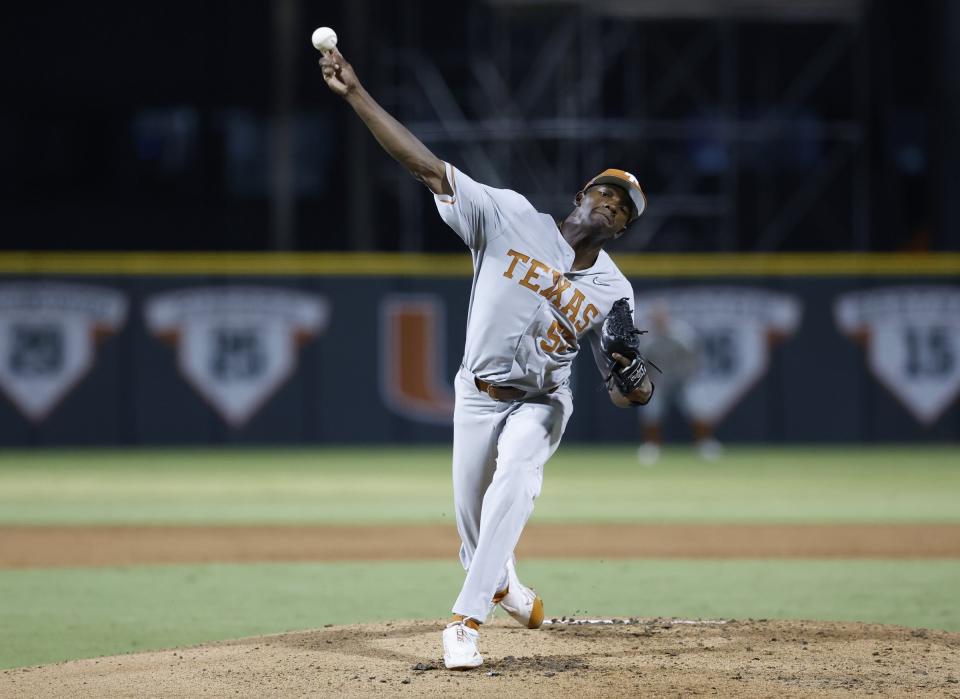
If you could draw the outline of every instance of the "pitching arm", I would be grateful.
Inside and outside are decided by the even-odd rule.
[[[333,92],[344,98],[362,120],[385,151],[407,169],[415,179],[419,180],[435,194],[454,195],[453,188],[447,179],[445,163],[434,155],[419,139],[377,103],[363,87],[351,66],[335,47],[320,59],[324,81]]]

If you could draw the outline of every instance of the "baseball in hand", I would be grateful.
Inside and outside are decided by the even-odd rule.
[[[315,48],[320,51],[325,52],[331,51],[337,44],[337,36],[334,30],[329,27],[320,27],[313,32],[312,37],[312,43]]]

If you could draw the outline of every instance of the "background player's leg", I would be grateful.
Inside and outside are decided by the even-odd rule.
[[[462,370],[455,381],[456,401],[455,406],[452,469],[455,511],[458,531],[461,541],[460,559],[465,569],[469,568],[479,536],[483,497],[493,477],[496,464],[497,441],[509,410],[509,404],[497,403],[478,390],[467,373]]]
[[[674,394],[674,385],[668,380],[659,380],[654,395],[646,406],[641,410],[637,411],[642,429],[642,442],[637,451],[637,457],[640,463],[647,465],[653,465],[660,458],[662,442],[662,432],[661,425]]]
[[[462,589],[453,609],[454,613],[484,621],[491,608],[491,600],[503,578],[505,569],[540,492],[544,465],[557,448],[572,410],[570,390],[565,388],[552,394],[514,405],[502,429],[497,448],[496,471],[483,499],[478,542]]]

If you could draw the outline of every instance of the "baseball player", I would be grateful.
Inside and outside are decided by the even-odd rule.
[[[513,552],[542,487],[543,467],[557,447],[573,409],[569,381],[571,365],[585,338],[589,339],[613,403],[621,407],[647,403],[654,389],[641,358],[616,351],[617,343],[602,345],[601,331],[616,301],[633,298],[631,286],[602,247],[620,236],[645,208],[645,197],[634,175],[611,168],[590,180],[575,197],[575,208],[559,225],[551,216],[537,212],[527,199],[513,191],[485,186],[436,156],[368,94],[341,53],[334,48],[319,60],[328,87],[347,101],[384,149],[432,192],[439,214],[471,250],[474,267],[463,362],[455,380],[453,480],[457,526],[461,541],[460,558],[467,574],[442,637],[444,663],[448,669],[464,669],[480,666],[479,629],[497,603],[524,627],[539,628],[544,616],[542,600],[516,577]],[[636,332],[628,315],[629,332]]]
[[[637,313],[642,317],[644,326],[649,328],[649,332],[640,341],[640,349],[643,355],[662,369],[663,373],[657,385],[656,394],[639,417],[644,442],[638,449],[638,459],[641,464],[651,466],[657,462],[660,456],[663,438],[661,426],[671,405],[676,405],[686,416],[687,412],[683,398],[683,388],[699,369],[702,350],[696,331],[681,319],[671,317],[667,305],[662,302],[655,302],[645,309],[637,308]]]

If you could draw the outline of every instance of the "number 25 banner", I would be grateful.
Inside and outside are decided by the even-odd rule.
[[[936,422],[954,400],[960,390],[960,287],[940,286],[901,286],[847,293],[837,298],[834,309],[837,325],[843,333],[866,346],[868,366],[879,382],[892,392],[921,424],[930,425]]]
[[[183,375],[220,415],[226,423],[236,428],[243,426],[296,370],[298,347],[325,330],[330,317],[330,306],[326,298],[289,289],[254,286],[225,286],[192,288],[163,293],[150,298],[144,311],[147,326],[152,332],[176,346],[178,368]]]

